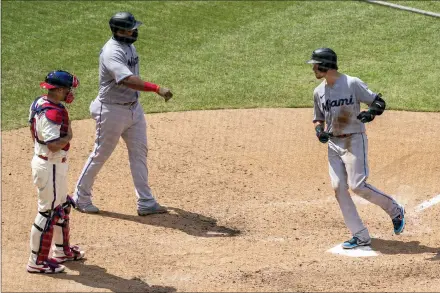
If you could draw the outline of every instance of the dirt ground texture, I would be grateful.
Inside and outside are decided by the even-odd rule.
[[[87,292],[136,292],[289,291],[375,292],[380,291],[406,292],[440,291],[440,204],[418,212],[416,206],[440,193],[439,140],[440,114],[387,111],[368,125],[370,175],[368,182],[394,197],[406,206],[407,225],[403,234],[394,236],[391,218],[377,206],[355,197],[359,212],[373,238],[371,247],[379,256],[358,258],[329,253],[329,249],[351,238],[330,185],[327,161],[327,146],[319,143],[314,134],[311,109],[251,109],[245,110],[200,111],[146,115],[148,123],[150,184],[158,201],[172,210],[169,214],[138,217],[136,211],[136,198],[128,164],[127,150],[122,140],[99,174],[94,186],[93,201],[103,211],[95,216],[72,211],[71,230],[71,243],[80,245],[86,252],[87,260],[67,263],[66,273],[54,275],[28,274],[25,269],[29,254],[30,229],[37,212],[36,191],[32,184],[30,162],[34,151],[27,128],[2,133],[2,193],[1,200],[2,222],[2,291]],[[69,160],[69,191],[73,192],[75,184],[94,143],[94,120],[72,122],[74,135]]]

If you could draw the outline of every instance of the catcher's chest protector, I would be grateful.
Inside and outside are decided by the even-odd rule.
[[[67,111],[65,107],[61,104],[56,104],[51,102],[46,99],[46,96],[39,96],[32,104],[31,109],[31,113],[29,121],[31,125],[33,136],[39,144],[47,144],[38,138],[38,131],[36,125],[36,117],[40,117],[44,114],[48,120],[56,124],[61,125],[60,133],[60,137],[63,137],[67,135],[69,122],[69,116]],[[61,150],[68,151],[70,147],[70,142]]]

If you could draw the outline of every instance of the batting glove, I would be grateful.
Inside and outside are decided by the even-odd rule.
[[[375,117],[374,113],[373,115],[369,110],[367,111],[362,111],[357,117],[357,119],[361,121],[363,123],[367,123],[373,121],[373,120]]]

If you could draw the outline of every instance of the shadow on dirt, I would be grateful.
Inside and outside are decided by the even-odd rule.
[[[63,273],[57,274],[47,274],[47,276],[57,279],[67,280],[71,280],[89,287],[109,289],[108,290],[115,292],[177,292],[176,288],[165,286],[155,286],[157,285],[150,286],[139,278],[125,279],[118,276],[107,273],[106,269],[96,265],[88,265],[82,260],[74,262],[67,262],[63,264],[71,270],[79,272],[79,275],[72,275]]]
[[[414,254],[431,253],[435,253],[438,255],[429,260],[440,260],[440,247],[431,247],[423,245],[420,245],[420,241],[411,241],[407,242],[392,240],[372,239],[371,248],[383,254]]]
[[[143,217],[135,215],[130,215],[114,212],[101,210],[99,213],[94,215],[98,216],[109,217],[118,219],[131,221],[144,224],[158,226],[180,230],[190,235],[201,237],[232,237],[240,234],[239,230],[217,225],[217,220],[212,218],[195,213],[172,207],[166,207],[169,209],[169,213],[145,216]]]

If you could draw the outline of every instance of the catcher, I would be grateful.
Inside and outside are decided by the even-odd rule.
[[[38,212],[31,230],[30,243],[31,252],[26,270],[30,273],[62,273],[66,267],[60,264],[66,261],[83,259],[85,253],[77,246],[70,246],[69,237],[69,217],[73,201],[67,194],[67,174],[68,170],[67,155],[72,137],[72,131],[67,110],[61,102],[72,103],[74,96],[72,90],[78,86],[79,82],[75,76],[65,71],[57,70],[49,73],[44,81],[39,85],[43,88],[47,89],[48,93],[35,99],[30,108],[29,122],[35,153],[31,163],[33,180],[38,190]],[[54,243],[52,257],[48,257],[53,241]]]

